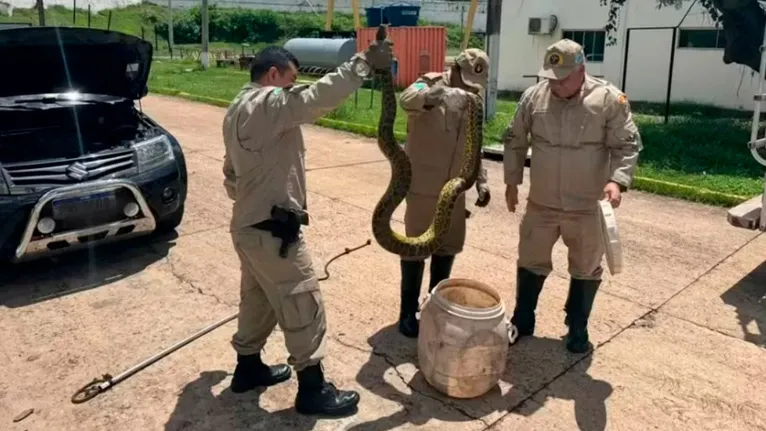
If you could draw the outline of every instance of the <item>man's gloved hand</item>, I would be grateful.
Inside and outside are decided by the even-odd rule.
[[[424,95],[424,104],[427,106],[435,106],[440,105],[444,97],[445,93],[446,87],[442,85],[436,85],[428,88]]]
[[[388,38],[382,41],[374,40],[370,46],[359,54],[369,65],[374,70],[390,69],[393,60],[392,47],[392,43]]]
[[[491,197],[489,187],[485,184],[477,185],[478,197],[477,201],[474,203],[478,207],[485,207],[489,204]]]

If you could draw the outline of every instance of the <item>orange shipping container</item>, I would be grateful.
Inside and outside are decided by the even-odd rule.
[[[445,68],[446,44],[446,28],[437,26],[425,26],[421,27],[388,27],[387,31],[388,37],[393,43],[393,53],[398,62],[398,69],[396,83],[400,88],[407,87],[424,74],[430,72],[443,72]],[[358,52],[367,48],[375,39],[377,27],[358,28],[356,40]]]

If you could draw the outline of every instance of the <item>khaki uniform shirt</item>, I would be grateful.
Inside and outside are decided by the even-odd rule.
[[[530,170],[530,184],[529,201],[545,207],[567,211],[595,211],[595,202],[603,198],[605,184],[610,180],[627,189],[631,185],[639,153],[643,148],[638,130],[633,120],[630,107],[624,94],[611,84],[586,74],[586,79],[579,94],[567,101],[551,94],[547,79],[525,90],[519,102],[516,113],[504,135],[504,167],[506,184],[522,184],[524,160],[531,145],[533,155]]]
[[[411,161],[413,172],[410,193],[432,197],[438,196],[442,188],[448,180],[458,176],[462,167],[468,117],[468,110],[450,111],[443,105],[425,109],[425,93],[429,87],[438,85],[449,86],[450,71],[440,73],[429,73],[420,78],[401,93],[400,105],[407,115],[407,141],[405,149]],[[487,183],[486,171],[481,165],[476,183],[477,187]]]
[[[263,87],[255,83],[245,85],[229,107],[224,120],[222,129],[226,153],[223,170],[225,178],[224,183],[228,196],[235,201],[230,228],[233,231],[269,219],[272,206],[276,205],[287,209],[300,210],[306,207],[305,146],[300,125],[311,123],[343,103],[345,99],[362,85],[363,79],[353,72],[350,61],[310,85],[301,85],[286,89],[274,87]]]

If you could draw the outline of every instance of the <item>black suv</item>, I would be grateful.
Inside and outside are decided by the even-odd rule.
[[[136,107],[136,102],[148,93],[147,83],[153,52],[151,44],[139,38],[117,32],[86,28],[29,27],[0,30],[0,205],[0,261],[22,261],[159,231],[171,231],[182,221],[187,190],[187,172],[181,147],[173,136]]]

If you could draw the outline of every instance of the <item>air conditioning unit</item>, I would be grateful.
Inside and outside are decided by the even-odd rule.
[[[532,17],[528,19],[528,35],[550,35],[556,30],[558,22],[556,15],[551,15],[547,17]]]

